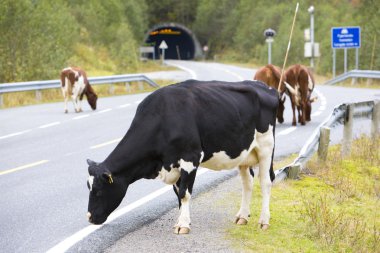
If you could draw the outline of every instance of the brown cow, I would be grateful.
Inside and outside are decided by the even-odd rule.
[[[66,114],[68,112],[67,107],[67,102],[70,96],[74,104],[75,112],[82,112],[81,104],[82,98],[83,100],[83,95],[86,95],[88,102],[93,110],[97,109],[96,108],[97,100],[97,95],[91,87],[86,75],[85,71],[77,67],[69,67],[62,70],[60,75],[62,92],[65,100],[65,105],[64,109]]]
[[[314,88],[315,81],[313,76],[310,70],[305,66],[298,64],[290,66],[285,72],[285,76],[287,83],[295,90],[289,92],[288,95],[290,96],[292,105],[293,115],[292,125],[296,125],[295,109],[297,106],[298,116],[298,121],[301,125],[305,125],[306,121],[311,121],[311,103],[315,101],[318,97],[311,98],[311,94]]]
[[[280,81],[281,73],[281,68],[277,66],[270,64],[267,65],[257,70],[253,79],[261,81],[265,83],[269,86],[277,90],[278,90],[278,86]],[[283,113],[285,108],[284,104],[285,100],[285,90],[286,92],[285,85],[285,76],[283,76],[283,81],[279,94],[280,94],[279,99],[279,105],[277,113],[277,119],[279,123],[283,123],[284,122]]]

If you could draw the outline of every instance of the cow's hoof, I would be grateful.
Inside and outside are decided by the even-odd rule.
[[[68,110],[65,110],[64,113],[67,114],[68,112]]]
[[[241,218],[237,217],[235,221],[235,224],[240,225],[247,225],[248,221],[247,219],[243,218]]]
[[[174,233],[177,234],[189,234],[190,232],[190,228],[186,227],[180,227],[176,226],[175,228],[174,226]]]
[[[269,229],[269,224],[259,224],[261,229],[264,230],[264,231]]]

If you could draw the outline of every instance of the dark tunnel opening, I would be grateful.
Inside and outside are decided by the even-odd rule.
[[[166,24],[157,26],[149,31],[145,40],[145,45],[154,47],[154,56],[150,53],[147,57],[151,59],[153,58],[158,59],[161,57],[162,51],[159,47],[162,41],[165,41],[168,47],[165,51],[165,59],[169,59],[188,60],[193,59],[197,57],[199,53],[199,44],[194,36],[191,31],[186,28],[176,24]]]

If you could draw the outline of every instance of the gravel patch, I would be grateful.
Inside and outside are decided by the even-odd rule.
[[[173,226],[177,219],[179,212],[178,208],[174,208],[158,219],[126,235],[105,251],[106,253],[127,252],[224,252],[238,252],[232,246],[232,241],[228,239],[228,235],[226,231],[229,227],[233,226],[234,217],[239,208],[240,200],[236,202],[236,197],[241,195],[241,184],[239,176],[234,176],[208,191],[201,193],[192,199],[191,206],[191,218],[192,222],[190,234],[184,235],[177,235],[173,233]]]

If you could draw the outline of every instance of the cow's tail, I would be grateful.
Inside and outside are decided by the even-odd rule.
[[[275,174],[273,168],[273,162],[272,160],[269,172],[271,181],[272,183],[275,179]],[[249,169],[250,174],[252,177],[253,179],[255,176],[255,174],[253,169],[252,168],[251,166]]]

